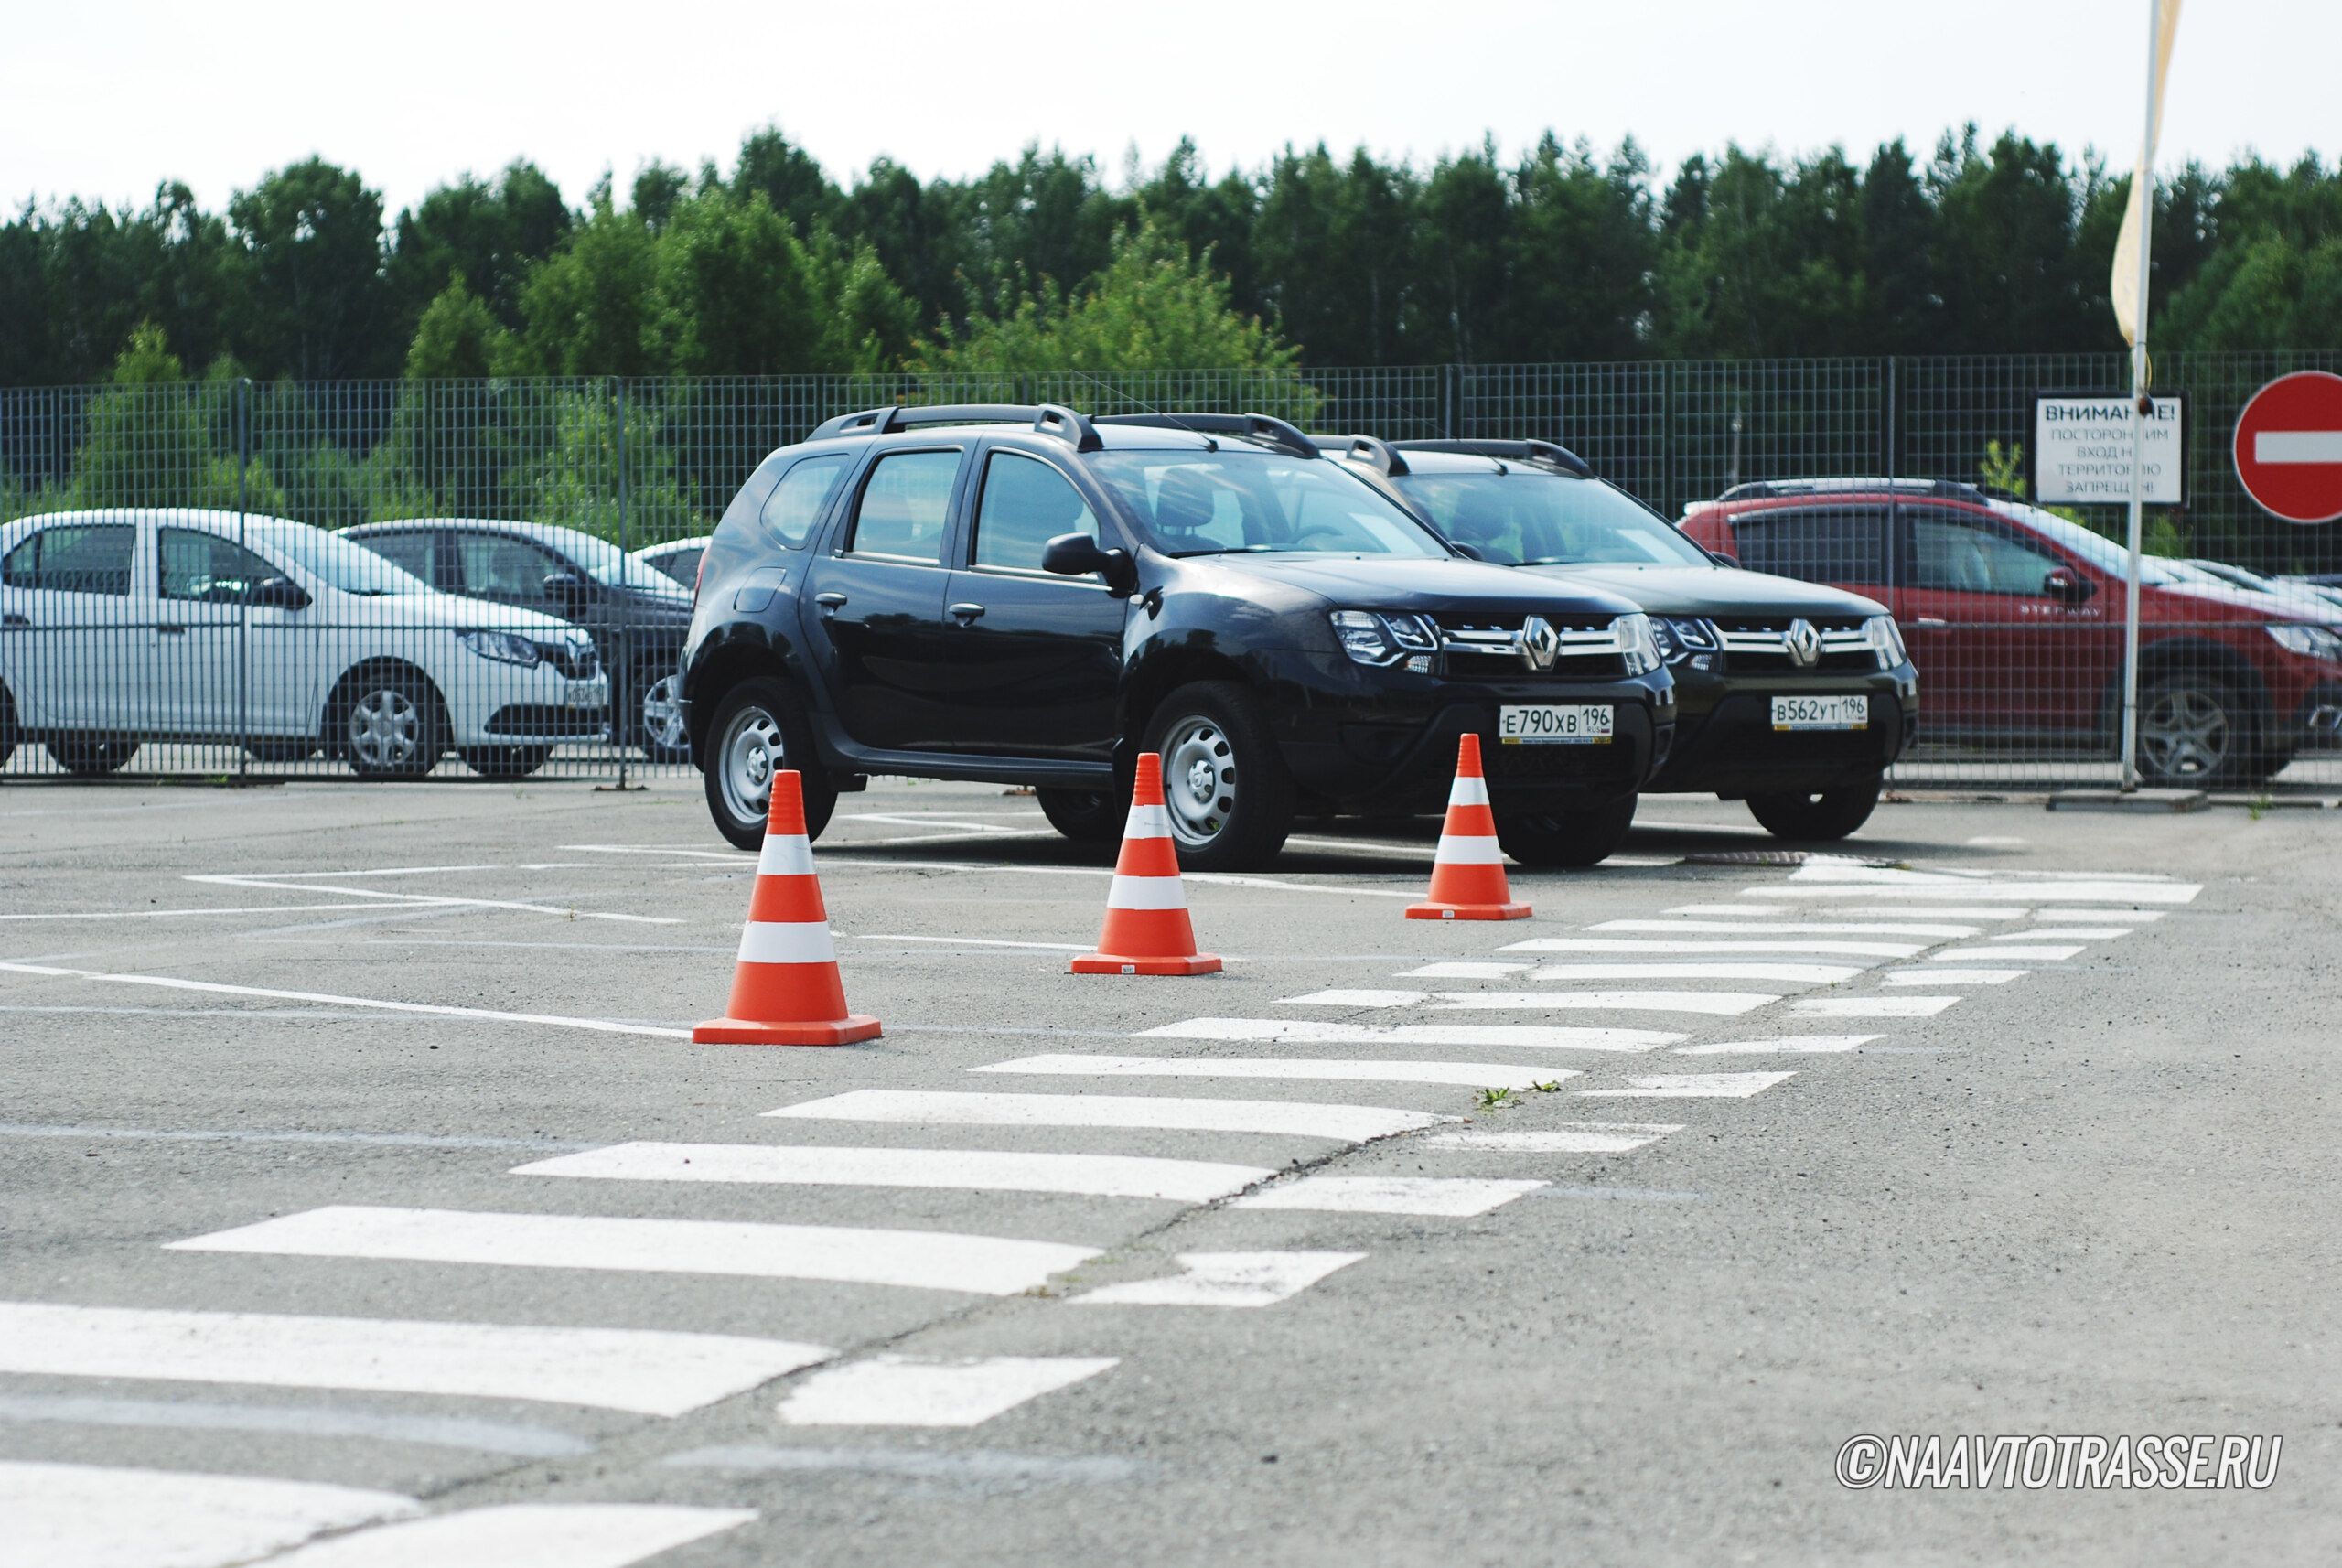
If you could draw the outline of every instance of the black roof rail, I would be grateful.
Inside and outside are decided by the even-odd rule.
[[[1330,446],[1338,447],[1338,456],[1363,463],[1387,477],[1405,476],[1411,471],[1403,457],[1388,442],[1365,435],[1346,435],[1312,434],[1309,438],[1323,450]]]
[[[1991,498],[1983,488],[1961,481],[1859,477],[1829,477],[1821,478],[1746,482],[1730,487],[1715,499],[1720,501],[1789,498],[1801,496],[1873,492],[1889,495],[1922,496],[1958,500],[1980,506],[1989,504]]]
[[[1100,416],[1093,423],[1104,424],[1184,430],[1209,435],[1227,435],[1251,441],[1295,455],[1314,457],[1321,455],[1319,447],[1306,434],[1285,421],[1260,413],[1152,413]]]
[[[1594,477],[1590,463],[1556,443],[1541,440],[1447,439],[1416,439],[1392,443],[1398,449],[1442,452],[1531,463],[1586,478]]]
[[[806,439],[816,440],[845,435],[897,434],[928,424],[1029,424],[1037,432],[1058,435],[1074,444],[1078,450],[1099,450],[1097,436],[1088,419],[1071,409],[1053,404],[973,403],[929,405],[893,405],[844,414],[822,424]]]

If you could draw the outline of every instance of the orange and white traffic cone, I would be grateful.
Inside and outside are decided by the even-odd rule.
[[[1468,732],[1460,736],[1458,761],[1426,902],[1408,907],[1404,915],[1410,919],[1511,919],[1530,917],[1531,906],[1511,900],[1482,768],[1478,734]]]
[[[693,1041],[704,1044],[841,1045],[880,1036],[880,1020],[849,1013],[806,828],[800,773],[787,769],[773,775],[768,827],[725,1017],[703,1023],[693,1029]]]
[[[1220,972],[1220,957],[1198,951],[1187,910],[1162,786],[1160,756],[1151,751],[1139,755],[1133,802],[1126,822],[1098,950],[1072,960],[1072,973],[1188,975]]]

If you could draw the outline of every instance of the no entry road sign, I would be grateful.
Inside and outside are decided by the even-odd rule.
[[[2302,371],[2280,377],[2261,388],[2244,407],[2236,427],[2233,445],[2234,466],[2244,489],[2260,506],[2279,518],[2301,524],[2324,523],[2342,516],[2342,377],[2322,371]]]

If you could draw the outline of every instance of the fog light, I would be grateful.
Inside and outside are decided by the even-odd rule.
[[[1420,674],[1427,674],[1431,672],[1434,660],[1428,655],[1413,655],[1405,660],[1405,668],[1411,672]]]

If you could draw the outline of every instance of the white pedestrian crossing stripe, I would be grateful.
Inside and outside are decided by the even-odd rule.
[[[1831,1054],[1850,1052],[1884,1036],[1875,1034],[1826,1036],[1786,1036],[1769,1039],[1715,1042],[1677,1047],[1672,1054],[1700,1056],[1723,1055]]]
[[[885,1355],[815,1372],[783,1399],[778,1412],[782,1423],[796,1426],[972,1427],[1037,1397],[1101,1374],[1119,1363],[1117,1358],[1028,1358],[1008,1357],[943,1359]]]
[[[1945,967],[1890,971],[1882,977],[1882,983],[1891,987],[1909,987],[1962,983],[2000,984],[2021,978],[2031,972],[2026,970],[1952,968]]]
[[[1202,1306],[1262,1308],[1290,1299],[1339,1269],[1365,1259],[1366,1253],[1319,1251],[1181,1253],[1175,1260],[1184,1272],[1177,1275],[1107,1285],[1073,1298],[1073,1305]]]
[[[243,1562],[296,1544],[320,1532],[418,1513],[421,1506],[412,1498],[384,1491],[270,1478],[36,1462],[0,1461],[0,1563],[10,1568],[201,1568]]]
[[[675,1416],[831,1357],[825,1347],[789,1341],[682,1332],[82,1306],[41,1303],[0,1303],[0,1371],[52,1376],[147,1380],[523,1400],[607,1408],[655,1416]]]
[[[1021,1191],[1205,1203],[1227,1197],[1274,1174],[1271,1169],[1215,1162],[1099,1155],[846,1146],[682,1144],[640,1142],[562,1155],[517,1167],[511,1174],[618,1180],[948,1188],[974,1191]]]
[[[1167,1058],[1062,1054],[1036,1056],[970,1069],[972,1072],[1032,1075],[1316,1080],[1431,1084],[1462,1088],[1531,1089],[1542,1083],[1580,1075],[1575,1069],[1513,1064],[1341,1058]]]
[[[1499,1153],[1626,1153],[1646,1145],[1669,1133],[1682,1130],[1681,1124],[1587,1123],[1580,1122],[1532,1130],[1479,1130],[1427,1133],[1414,1141],[1415,1146]]]
[[[568,1505],[513,1504],[475,1509],[385,1525],[303,1546],[288,1555],[268,1559],[264,1568],[622,1568],[756,1520],[755,1509],[598,1503]]]
[[[768,1116],[933,1125],[1064,1126],[1280,1134],[1361,1142],[1459,1120],[1452,1116],[1372,1106],[1293,1101],[1087,1095],[994,1094],[934,1091],[856,1090],[762,1113]]]
[[[1443,1006],[1451,1009],[1632,1011],[1687,1013],[1723,1016],[1742,1014],[1780,1000],[1779,994],[1687,989],[1677,991],[1569,991],[1558,989],[1547,992],[1439,993]]]
[[[1527,979],[1544,982],[1594,980],[1708,979],[1761,981],[1804,985],[1839,983],[1858,976],[1867,965],[1711,961],[1671,962],[1587,962],[1544,965],[1531,972]]]
[[[1800,1014],[1838,1018],[1857,1017],[1928,1017],[1950,1008],[1962,999],[1958,996],[1887,996],[1868,995],[1801,1000],[1792,1004],[1792,1010]]]
[[[1420,991],[1380,989],[1329,989],[1304,995],[1280,999],[1280,1005],[1317,1005],[1375,1008],[1413,1005],[1425,1001],[1426,993]]]
[[[2001,933],[1993,940],[2003,942],[2029,942],[2036,940],[2079,940],[2115,939],[2133,934],[2133,928],[2126,926],[2040,926],[2035,928]]]
[[[789,1278],[1003,1295],[1020,1294],[1097,1255],[1097,1249],[1061,1243],[945,1232],[714,1221],[333,1206],[169,1244],[172,1250],[291,1256],[374,1259],[485,1265]]]
[[[1232,1207],[1245,1208],[1413,1215],[1465,1219],[1485,1213],[1549,1184],[1543,1180],[1313,1176],[1283,1182],[1236,1200]]]
[[[1638,1076],[1630,1079],[1628,1088],[1576,1091],[1581,1098],[1689,1098],[1748,1099],[1796,1074],[1790,1071],[1762,1071],[1756,1072]]]
[[[1931,962],[1982,963],[2016,961],[2056,961],[2068,959],[2085,950],[2081,945],[2029,944],[2016,946],[2002,945],[1944,950],[1930,955]]]
[[[1813,938],[1743,940],[1701,939],[1549,938],[1512,944],[1498,950],[1519,951],[1623,954],[1813,954],[1895,959],[1910,957],[1924,950],[1928,943]]]
[[[1528,963],[1474,961],[1445,961],[1428,964],[1399,973],[1398,978],[1497,979],[1523,972],[1534,966]]]
[[[1640,1051],[1681,1040],[1682,1034],[1612,1027],[1444,1023],[1388,1026],[1312,1020],[1202,1017],[1147,1029],[1133,1036],[1138,1039],[1199,1039],[1224,1042],[1266,1042],[1403,1046],[1450,1046],[1486,1048],[1512,1047]],[[1440,993],[1434,1011],[1479,1006],[1482,993]],[[1496,1006],[1547,1009],[1554,998],[1542,993],[1527,994],[1527,1000]]]
[[[1600,922],[1587,929],[1595,931],[1634,931],[1656,933],[1724,933],[1753,932],[1765,935],[1804,934],[1828,936],[1903,935],[1951,940],[1981,935],[1981,926],[1906,922],[1821,922],[1756,918],[1735,919],[1650,919],[1623,918]]]

